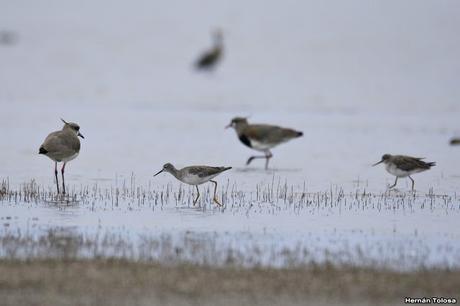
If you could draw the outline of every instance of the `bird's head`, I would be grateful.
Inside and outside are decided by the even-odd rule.
[[[163,172],[167,172],[172,173],[175,169],[175,168],[171,163],[168,163],[164,164],[162,169],[153,176],[157,176],[159,174]]]
[[[65,129],[69,129],[74,132],[76,133],[76,135],[84,139],[84,137],[80,132],[80,126],[76,123],[71,122],[67,122],[63,119],[61,117],[61,119],[64,124],[63,130]]]
[[[247,117],[236,117],[231,120],[231,122],[224,128],[229,128],[231,127],[237,129],[238,129],[238,127],[244,126],[248,124]]]
[[[390,160],[391,156],[390,154],[384,154],[379,162],[376,163],[371,166],[375,166],[383,162],[383,163],[387,163]]]

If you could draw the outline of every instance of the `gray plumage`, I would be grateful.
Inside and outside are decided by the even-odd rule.
[[[230,123],[227,127],[233,127],[240,141],[247,146],[253,149],[264,152],[265,156],[252,156],[248,159],[246,164],[250,164],[253,159],[260,158],[266,158],[266,168],[267,170],[269,160],[273,155],[270,151],[271,148],[295,138],[301,137],[304,133],[289,128],[285,128],[273,125],[263,124],[249,124],[246,118],[236,117]]]
[[[423,158],[412,157],[408,156],[400,155],[389,156],[389,162],[395,164],[397,168],[401,169],[405,171],[423,170],[427,170],[431,168],[433,166],[435,166],[435,162],[428,162],[423,161]]]
[[[54,161],[58,162],[67,161],[74,155],[79,153],[80,149],[80,142],[77,136],[73,130],[64,126],[63,130],[53,132],[48,135],[43,143],[40,148],[43,154],[47,156]]]
[[[45,155],[55,162],[55,175],[58,194],[59,192],[59,186],[57,174],[57,162],[63,162],[63,166],[61,170],[62,178],[63,193],[65,194],[64,172],[66,163],[77,157],[80,151],[80,141],[78,137],[84,138],[82,134],[79,132],[80,128],[78,124],[71,122],[66,122],[65,120],[61,119],[64,123],[62,130],[53,132],[48,135],[39,149],[39,154],[43,154]]]
[[[232,168],[233,167],[222,167],[200,166],[191,166],[180,169],[176,169],[171,163],[166,163],[161,170],[154,175],[155,176],[163,172],[167,172],[173,175],[177,179],[182,182],[187,184],[196,186],[197,196],[193,203],[195,205],[200,195],[198,185],[208,182],[211,182],[215,185],[214,190],[214,194],[213,201],[221,206],[221,203],[217,199],[216,193],[217,189],[217,182],[212,180],[215,177],[221,173]]]
[[[414,186],[415,182],[410,175],[428,170],[437,163],[433,162],[427,162],[423,161],[423,158],[414,157],[403,155],[398,155],[384,154],[379,162],[376,163],[372,166],[375,166],[383,162],[387,171],[388,172],[396,177],[395,183],[388,188],[392,188],[396,186],[398,178],[403,177],[408,177],[412,182],[412,190],[414,190]]]
[[[224,171],[231,169],[233,167],[221,167],[201,166],[189,166],[191,167],[187,167],[180,170],[182,172],[187,172],[191,174],[197,175],[202,178],[203,178],[216,175]]]

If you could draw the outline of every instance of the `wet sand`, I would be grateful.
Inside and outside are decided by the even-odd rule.
[[[201,267],[189,265],[165,265],[114,260],[67,261],[63,260],[35,260],[26,262],[2,260],[0,264],[0,294],[2,298],[2,305],[203,305],[302,305],[310,304],[321,305],[390,305],[403,304],[404,297],[439,296],[459,298],[458,291],[460,284],[460,270],[428,270],[406,273],[383,270],[349,267],[334,267],[330,265],[312,266],[295,269],[267,269],[263,268],[243,269],[233,267],[225,268]]]

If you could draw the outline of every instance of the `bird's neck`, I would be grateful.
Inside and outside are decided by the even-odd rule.
[[[62,130],[63,131],[70,134],[75,135],[75,137],[79,138],[77,136],[77,132],[75,130],[68,126],[64,126]]]
[[[215,45],[212,50],[213,55],[215,56],[219,56],[222,52],[222,46],[220,45]]]
[[[235,125],[235,130],[239,137],[243,132],[244,130],[248,125],[249,124],[240,123]]]
[[[214,41],[214,48],[217,49],[217,48],[222,49],[223,47],[223,42],[221,38],[215,38]]]
[[[179,170],[175,169],[177,168],[173,168],[171,169],[170,169],[167,171],[175,177],[178,178],[179,174]]]

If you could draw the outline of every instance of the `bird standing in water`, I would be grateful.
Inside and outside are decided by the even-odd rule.
[[[212,179],[221,173],[232,168],[233,167],[222,167],[200,166],[191,166],[180,169],[176,169],[171,163],[166,163],[160,171],[153,176],[156,176],[163,172],[168,172],[174,176],[175,178],[184,183],[195,186],[197,191],[197,196],[193,203],[194,206],[198,200],[200,196],[198,185],[202,184],[208,181],[214,183],[214,192],[213,201],[220,206],[223,206],[217,199],[216,190],[217,192],[217,182]]]
[[[80,132],[80,128],[78,124],[71,122],[66,122],[65,120],[61,119],[64,123],[62,130],[53,132],[48,135],[39,149],[39,154],[43,154],[45,155],[55,162],[55,175],[57,190],[58,194],[60,192],[59,188],[57,164],[59,162],[63,162],[63,165],[61,169],[62,181],[63,194],[66,194],[65,185],[64,174],[66,163],[74,159],[78,156],[80,149],[80,141],[78,137],[85,138]]]
[[[269,159],[273,157],[273,155],[270,151],[271,148],[295,138],[301,137],[304,133],[288,128],[284,128],[277,126],[265,124],[249,124],[246,118],[236,117],[231,120],[230,124],[225,127],[227,128],[231,127],[234,128],[240,141],[247,146],[258,151],[264,152],[265,156],[250,156],[245,165],[249,165],[253,159],[262,158],[266,158],[265,169],[268,169]]]
[[[402,155],[398,155],[384,154],[379,162],[376,163],[372,166],[375,166],[381,163],[385,163],[385,170],[396,177],[395,183],[389,187],[390,189],[396,186],[399,177],[408,177],[412,182],[412,190],[414,190],[414,186],[415,182],[410,175],[428,170],[437,163],[433,162],[425,162],[420,158]]]

